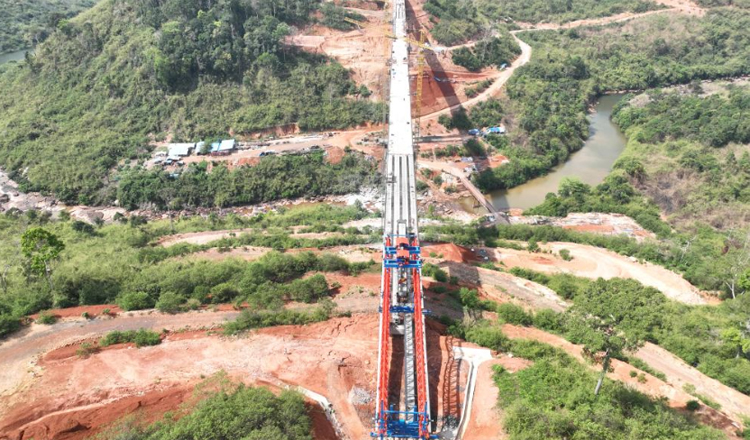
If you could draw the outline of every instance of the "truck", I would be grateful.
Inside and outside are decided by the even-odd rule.
[[[490,134],[505,134],[506,130],[505,127],[499,126],[495,126],[497,127],[490,127],[485,130],[485,133],[489,135]]]

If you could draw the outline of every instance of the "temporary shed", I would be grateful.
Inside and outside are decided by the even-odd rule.
[[[229,140],[222,140],[219,146],[219,152],[225,152],[234,150],[236,147],[236,143],[235,139],[231,139]]]
[[[176,143],[168,145],[168,157],[181,157],[190,156],[191,150],[195,147],[195,143]]]

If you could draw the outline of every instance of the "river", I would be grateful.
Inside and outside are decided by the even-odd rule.
[[[544,201],[546,194],[557,191],[561,180],[566,177],[576,177],[588,184],[595,185],[600,184],[610,172],[614,163],[625,148],[626,140],[624,136],[610,119],[614,105],[622,99],[623,95],[606,95],[601,97],[595,107],[595,111],[590,117],[590,136],[582,149],[571,155],[567,162],[551,170],[549,174],[529,181],[523,184],[508,190],[500,190],[490,193],[491,200],[495,208],[499,210],[506,210],[510,208],[527,209],[538,205]]]
[[[20,50],[22,51],[13,52],[2,54],[0,54],[0,64],[3,64],[10,61],[18,61],[23,60],[27,51],[28,50]]]

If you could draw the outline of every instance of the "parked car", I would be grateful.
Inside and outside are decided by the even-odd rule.
[[[489,261],[489,257],[487,251],[484,249],[479,249],[477,252],[477,254],[478,258],[482,261]]]

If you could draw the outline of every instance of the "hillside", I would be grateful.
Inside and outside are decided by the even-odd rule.
[[[552,0],[527,0],[523,1],[511,0],[490,1],[486,0],[475,0],[460,2],[449,0],[427,0],[423,8],[430,14],[434,26],[431,30],[432,36],[442,44],[451,45],[464,42],[485,33],[488,27],[498,27],[511,20],[532,23],[545,22],[562,23],[574,20],[603,17],[625,12],[643,12],[663,8],[654,2],[646,0]]]
[[[291,32],[292,26],[305,24],[319,4],[313,0],[279,4],[269,1],[236,4],[230,1],[206,2],[167,2],[158,7],[142,0],[105,0],[88,12],[58,26],[49,39],[38,47],[32,61],[8,68],[0,77],[0,92],[5,98],[0,106],[0,164],[9,172],[24,170],[24,174],[13,173],[24,189],[51,192],[64,201],[96,204],[115,200],[110,185],[119,179],[114,167],[145,157],[148,143],[155,139],[196,140],[244,133],[291,123],[308,130],[349,127],[380,116],[379,107],[358,96],[359,91],[346,69],[322,56],[297,52],[281,44],[281,40]]]
[[[724,8],[708,11],[705,17],[664,14],[612,25],[565,30],[531,31],[518,34],[533,47],[535,57],[508,82],[506,106],[512,126],[508,146],[505,138],[489,139],[511,161],[510,165],[485,171],[476,177],[476,185],[484,191],[513,187],[545,173],[554,166],[565,161],[571,153],[580,150],[589,134],[587,115],[589,107],[600,94],[607,92],[643,89],[689,83],[694,80],[724,78],[750,73],[749,37],[746,30],[750,22],[750,13],[744,10]]]
[[[0,10],[4,12],[0,16],[0,54],[16,51],[31,47],[43,40],[49,35],[50,31],[59,25],[61,21],[74,16],[80,12],[93,6],[97,0],[0,0]]]

